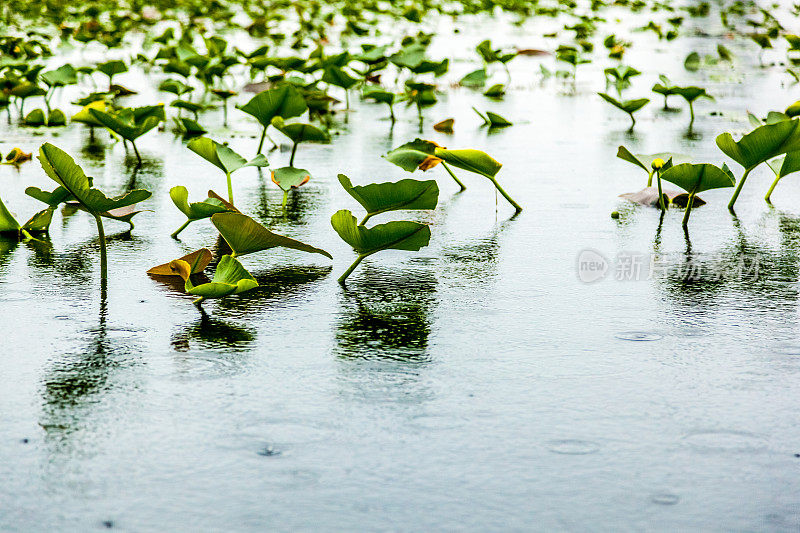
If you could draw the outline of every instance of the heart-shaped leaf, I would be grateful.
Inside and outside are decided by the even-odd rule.
[[[332,259],[331,255],[326,251],[287,237],[276,234],[246,215],[238,213],[219,213],[212,216],[212,222],[229,245],[236,256],[252,253],[276,247],[284,247],[311,253],[317,253]]]
[[[257,119],[264,127],[269,126],[273,118],[277,116],[288,118],[299,116],[307,110],[306,102],[300,92],[294,87],[290,85],[282,85],[275,88],[260,92],[246,104],[238,108]]]
[[[716,138],[717,147],[747,170],[751,169],[768,160],[788,152],[800,150],[800,120],[795,119],[782,121],[772,124],[764,125],[743,136],[739,141],[734,141],[731,133],[723,133]]]
[[[697,193],[712,189],[720,188],[733,187],[735,183],[735,179],[726,165],[721,168],[711,164],[700,164],[684,163],[672,167],[661,174],[661,178],[678,186],[691,193]]]
[[[369,216],[385,212],[396,210],[427,209],[435,209],[438,201],[439,188],[435,180],[429,180],[423,181],[411,179],[406,179],[395,182],[374,183],[364,186],[353,186],[350,179],[343,174],[339,174],[338,179],[343,187],[366,211]]]
[[[234,151],[227,145],[218,143],[207,137],[201,137],[190,140],[187,144],[188,148],[219,168],[228,175],[241,168],[249,166],[264,167],[268,165],[266,158],[261,154],[249,161]]]
[[[272,119],[271,124],[278,130],[285,135],[295,143],[306,142],[316,142],[325,143],[330,142],[330,135],[326,132],[310,124],[300,123],[285,123],[283,117],[278,116]]]
[[[369,228],[357,224],[356,219],[349,210],[340,210],[332,216],[331,223],[334,229],[344,241],[348,243],[359,255],[368,255],[382,250],[391,249],[411,251],[416,251],[428,245],[431,233],[428,226],[420,223],[409,221],[394,221]]]
[[[272,181],[281,188],[284,192],[288,192],[293,188],[297,188],[308,182],[312,178],[308,170],[292,167],[282,167],[272,171],[271,176]]]

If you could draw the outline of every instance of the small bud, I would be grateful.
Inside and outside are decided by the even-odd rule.
[[[612,211],[611,214],[611,218],[614,219],[619,219],[620,217],[620,213],[617,211]]]
[[[654,170],[658,170],[662,168],[665,164],[664,160],[660,158],[657,158],[653,160],[651,165]]]

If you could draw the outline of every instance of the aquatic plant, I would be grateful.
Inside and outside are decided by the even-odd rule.
[[[187,218],[184,224],[171,234],[172,238],[177,239],[179,234],[191,223],[202,219],[209,218],[214,214],[229,211],[233,211],[238,212],[235,207],[231,204],[218,197],[213,191],[209,191],[208,196],[204,201],[188,203],[188,191],[186,187],[182,186],[176,186],[170,189],[169,194],[171,199],[175,205]]]
[[[308,108],[305,100],[297,88],[287,84],[263,91],[254,96],[247,104],[237,108],[254,117],[263,127],[257,153],[261,153],[267,129],[271,125],[273,118],[278,117],[286,119],[302,115]]]
[[[640,71],[629,66],[623,65],[619,65],[612,68],[606,68],[604,71],[607,85],[612,82],[617,90],[617,94],[621,97],[623,89],[630,87],[632,78],[641,75]]]
[[[682,223],[686,228],[696,194],[708,190],[719,188],[733,187],[735,183],[735,178],[725,163],[721,168],[711,164],[701,164],[683,163],[672,167],[662,173],[661,178],[674,184],[690,193]]]
[[[311,178],[309,171],[289,166],[290,167],[283,167],[272,170],[271,175],[271,180],[283,191],[282,208],[286,208],[289,193],[292,189],[296,189],[308,182]]]
[[[301,142],[330,143],[330,135],[325,131],[310,124],[304,123],[286,123],[282,117],[277,116],[272,119],[272,126],[289,138],[293,143],[290,157],[289,166],[293,167],[294,160],[298,146]]]
[[[187,144],[188,148],[224,172],[226,177],[228,192],[228,201],[234,205],[231,176],[234,172],[242,168],[251,166],[256,167],[264,167],[268,165],[266,158],[261,154],[259,154],[249,162],[225,144],[221,144],[206,137],[201,137],[190,140]]]
[[[787,175],[800,171],[800,151],[793,151],[787,153],[783,156],[771,161],[767,161],[767,166],[775,173],[775,178],[765,196],[765,201],[771,205],[771,195],[780,180]]]
[[[716,138],[716,143],[720,150],[741,165],[744,169],[744,173],[739,181],[728,205],[729,210],[733,210],[736,201],[747,178],[752,170],[766,161],[787,153],[800,150],[800,120],[793,119],[760,126],[751,132],[743,136],[739,141],[735,141],[730,133],[723,133]]]
[[[181,259],[174,260],[170,264],[170,269],[183,279],[186,292],[197,297],[193,302],[198,308],[204,300],[219,298],[248,291],[258,287],[258,283],[255,279],[241,264],[237,259],[229,255],[224,255],[217,265],[211,282],[195,285],[191,282],[192,265],[186,261]]]
[[[375,183],[364,186],[353,186],[348,176],[341,174],[337,176],[344,189],[367,211],[361,222],[357,223],[351,211],[344,209],[334,214],[331,219],[332,226],[339,236],[355,250],[358,255],[356,259],[338,279],[339,283],[344,284],[346,279],[365,258],[380,251],[389,249],[417,251],[429,243],[430,230],[427,225],[411,221],[394,221],[368,228],[364,225],[370,218],[378,214],[396,210],[424,210],[434,209],[437,205],[439,188],[434,180],[423,181],[407,179],[396,182]]]
[[[118,74],[128,72],[128,67],[122,60],[110,60],[97,65],[97,71],[107,76],[109,80],[109,91],[113,83],[113,77]]]
[[[24,224],[20,224],[15,217],[7,208],[0,198],[0,234],[8,234],[21,235],[27,238],[32,238],[31,234],[48,232],[49,228],[55,208],[49,207],[36,213]]]
[[[394,103],[397,101],[398,96],[394,93],[378,87],[371,86],[367,86],[363,88],[362,97],[365,99],[370,99],[380,103],[384,103],[388,106],[390,113],[390,119],[393,124],[396,120],[393,108]]]
[[[100,242],[101,262],[101,279],[105,280],[107,276],[107,258],[105,234],[101,215],[112,210],[130,206],[151,197],[151,192],[141,189],[136,189],[115,197],[109,198],[100,189],[93,188],[90,180],[83,171],[66,152],[49,143],[45,143],[40,147],[38,158],[46,174],[54,181],[61,186],[88,212],[94,217],[97,227]]]
[[[146,106],[134,108],[123,108],[112,114],[94,107],[87,107],[88,112],[98,122],[131,143],[133,147],[139,165],[143,164],[135,140],[156,127],[161,122],[165,120],[163,104],[155,106]]]
[[[291,238],[276,234],[246,215],[233,212],[215,213],[211,218],[214,225],[231,248],[233,257],[236,257],[277,247],[283,247],[311,253],[320,254],[332,259],[331,255],[324,250],[301,242]]]
[[[649,103],[650,99],[644,98],[629,100],[618,100],[605,93],[598,92],[597,94],[610,104],[628,114],[631,120],[631,126],[629,130],[632,131],[636,122],[634,117],[634,113],[642,108]]]
[[[481,113],[477,108],[473,107],[473,111],[484,121],[484,125],[490,128],[500,128],[510,126],[512,125],[512,122],[498,114],[492,112],[486,111],[485,113]]]

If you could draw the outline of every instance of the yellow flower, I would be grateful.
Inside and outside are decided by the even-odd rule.
[[[662,168],[665,164],[664,160],[660,158],[657,158],[652,161],[651,165],[654,170],[658,170]]]

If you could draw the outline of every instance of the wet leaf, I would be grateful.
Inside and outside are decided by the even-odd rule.
[[[293,188],[297,188],[308,182],[312,178],[308,170],[291,167],[282,167],[272,171],[271,176],[272,181],[284,191],[287,192]]]
[[[279,116],[285,119],[298,116],[302,114],[307,110],[307,105],[303,97],[297,89],[290,85],[281,85],[281,86],[261,92],[255,96],[246,104],[238,108],[254,117],[265,127],[269,126],[274,117]]]
[[[273,233],[265,227],[246,215],[238,213],[220,213],[212,216],[212,221],[231,248],[235,255],[239,256],[264,250],[275,247],[283,247],[311,253],[317,253],[332,259],[332,257],[328,252],[293,239]]]
[[[261,154],[249,161],[234,151],[226,145],[218,143],[206,137],[200,137],[191,140],[187,143],[187,147],[220,169],[227,174],[230,174],[241,168],[249,166],[264,167],[268,165],[266,158]]]
[[[691,193],[697,193],[712,189],[731,187],[735,186],[735,179],[726,165],[721,168],[714,165],[705,163],[701,164],[683,163],[672,167],[661,174],[661,179],[672,183]]]
[[[399,147],[392,150],[384,156],[385,159],[407,171],[412,172],[419,169],[423,171],[435,167],[442,159],[434,155],[438,145],[433,142],[420,139],[415,140],[404,144]]]
[[[343,174],[339,174],[338,178],[341,185],[365,210],[369,216],[385,212],[397,210],[428,209],[435,209],[438,201],[439,188],[435,180],[429,180],[423,181],[411,179],[406,179],[395,182],[374,183],[363,186],[353,186],[349,178]]]
[[[331,220],[331,224],[340,237],[352,247],[358,254],[371,254],[383,250],[391,249],[411,251],[417,251],[428,244],[430,239],[430,230],[428,226],[420,223],[409,221],[394,221],[369,228],[357,225],[356,219],[349,210],[341,210],[334,214]]]
[[[751,132],[745,135],[738,141],[734,141],[731,133],[723,133],[716,138],[717,146],[726,154],[746,169],[751,169],[768,160],[788,152],[800,150],[800,120],[785,120],[776,123],[760,126]]]
[[[189,275],[201,272],[208,266],[212,258],[212,252],[204,247],[178,259],[177,261],[183,261],[189,265]],[[182,274],[172,269],[170,265],[173,261],[150,268],[147,272],[148,274],[162,276],[174,276]]]

